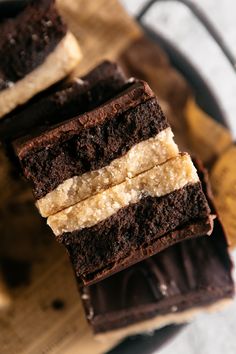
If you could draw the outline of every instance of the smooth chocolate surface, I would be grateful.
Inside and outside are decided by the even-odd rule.
[[[115,159],[124,155],[131,147],[140,142],[156,135],[161,131],[169,126],[168,124],[154,95],[154,94],[145,82],[140,81],[134,83],[117,96],[98,108],[69,120],[42,134],[29,140],[18,140],[14,145],[16,153],[21,163],[26,178],[32,183],[35,196],[38,200],[52,190],[65,180],[74,176],[79,176],[86,172],[96,170],[105,166]]]
[[[40,0],[42,1],[32,0],[17,16],[0,21],[0,30],[1,34],[0,39],[0,90],[11,87],[17,81],[24,77],[42,63],[50,52],[52,52],[61,39],[65,36],[67,29],[56,9],[54,0]]]
[[[233,297],[234,293],[234,287],[231,272],[232,265],[227,249],[227,245],[221,225],[217,219],[212,237],[205,237],[186,241],[169,248],[150,258],[104,280],[88,287],[81,288],[81,293],[87,315],[95,333],[105,332],[123,327],[161,315],[176,313],[196,307],[208,306],[218,300]]]
[[[104,61],[86,75],[80,78],[76,78],[72,79],[68,82],[63,82],[48,90],[44,93],[40,94],[25,105],[19,108],[4,118],[0,123],[0,140],[8,143],[19,137],[27,135],[27,139],[31,139],[36,133],[38,134],[54,124],[61,122],[90,110],[103,103],[119,92],[126,82],[126,78],[120,68],[115,63],[108,61]]]
[[[159,198],[147,196],[141,199],[138,203],[130,205],[121,209],[115,214],[94,226],[77,231],[62,234],[58,239],[66,245],[76,274],[84,284],[90,284],[109,276],[114,273],[162,250],[177,242],[181,241],[189,237],[194,237],[203,235],[211,231],[211,221],[208,219],[210,211],[200,183],[190,184],[185,187]]]
[[[208,306],[216,301],[234,296],[234,284],[231,273],[232,263],[229,254],[227,241],[220,220],[216,218],[214,224],[214,229],[211,237],[203,237],[182,242],[171,247],[148,259],[118,273],[98,283],[85,287],[80,287],[81,294],[88,320],[96,333],[104,332],[123,327],[161,315],[179,312],[197,307]],[[204,191],[213,212],[215,213],[214,205],[207,175],[200,161],[195,161]]]

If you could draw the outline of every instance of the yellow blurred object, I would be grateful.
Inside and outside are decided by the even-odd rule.
[[[10,295],[9,294],[6,287],[5,283],[3,279],[3,277],[1,273],[1,268],[0,270],[0,312],[8,309],[11,303]]]
[[[232,145],[230,148],[221,155],[213,167],[210,174],[210,178],[211,182],[216,205],[224,226],[228,237],[229,242],[231,247],[236,247],[236,146]]]
[[[200,108],[197,105],[194,99],[190,98],[187,102],[185,110],[185,114],[187,126],[186,134],[188,134],[189,140],[190,148],[194,154],[200,157],[203,162],[209,164],[220,156],[232,143],[232,137],[228,129],[227,129],[220,124],[215,121]]]

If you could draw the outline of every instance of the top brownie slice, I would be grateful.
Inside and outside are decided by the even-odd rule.
[[[169,127],[167,122],[155,97],[153,92],[145,82],[141,81],[136,81],[117,96],[101,106],[93,110],[82,115],[77,116],[50,129],[40,135],[25,139],[18,139],[14,144],[15,151],[19,158],[25,175],[33,184],[34,193],[37,199],[41,198],[58,186],[62,182],[71,177],[81,175],[89,171],[97,170],[107,165],[119,157],[123,155],[133,146],[141,141],[148,139],[156,135],[161,131]]]
[[[63,22],[56,9],[54,0],[43,0],[39,1],[35,0],[29,3],[21,12],[14,17],[5,19],[0,22],[0,72],[0,90],[10,87],[14,83],[22,78],[33,70],[43,62],[47,56],[56,46],[65,35],[67,31],[67,27]]]

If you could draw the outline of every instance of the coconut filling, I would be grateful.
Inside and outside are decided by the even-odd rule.
[[[76,66],[82,57],[81,51],[78,42],[72,33],[68,32],[51,53],[47,57],[44,62],[22,79],[13,84],[8,88],[0,92],[0,118],[11,111],[19,105],[23,104],[35,95],[59,81],[69,74]]]
[[[123,156],[114,160],[108,165],[98,170],[85,173],[80,176],[75,176],[66,180],[51,192],[50,192],[36,202],[36,204],[42,216],[46,217],[66,208],[107,189],[122,182],[127,178],[131,178],[153,167],[154,166],[162,163],[178,154],[178,148],[173,139],[173,134],[170,128],[166,128],[155,136],[139,143],[135,145]]]
[[[126,180],[120,184],[110,188],[101,193],[84,200],[49,217],[47,222],[57,237],[65,232],[71,232],[93,226],[111,216],[121,209],[131,204],[139,202],[142,198],[147,196],[156,197],[160,197],[179,189],[183,188],[186,184],[193,184],[199,181],[198,175],[189,155],[187,154],[179,154],[178,156],[171,159],[161,165],[156,166],[149,170],[131,179]]]

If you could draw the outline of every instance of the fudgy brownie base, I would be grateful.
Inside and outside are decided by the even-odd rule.
[[[126,83],[126,79],[123,73],[116,64],[108,61],[104,61],[85,76],[84,77],[72,79],[71,81],[58,84],[53,88],[33,99],[25,105],[19,108],[0,121],[0,140],[7,143],[22,136],[28,135],[30,140],[30,135],[44,131],[50,126],[90,110],[103,103],[114,95],[117,94]]]
[[[77,231],[62,234],[58,238],[67,248],[76,274],[84,284],[91,284],[108,276],[128,266],[164,249],[177,242],[189,237],[200,236],[211,232],[212,228],[212,222],[208,205],[202,190],[200,182],[194,184],[190,184],[185,187],[158,198],[148,196],[142,199],[137,203],[121,209],[115,214],[94,226]]]
[[[15,151],[21,163],[26,178],[31,181],[35,197],[39,199],[54,189],[65,180],[74,176],[79,176],[86,172],[96,170],[107,165],[113,160],[123,155],[133,146],[139,142],[154,136],[169,126],[153,93],[145,83],[141,82],[135,83],[122,94],[104,105],[88,113],[75,118],[26,142],[19,139],[14,145]]]
[[[34,0],[15,17],[0,22],[0,29],[1,33],[0,42],[0,91],[10,87],[17,81],[21,79],[42,63],[48,55],[57,45],[67,32],[67,27],[63,22],[56,9],[54,0],[42,0],[40,1]]]

